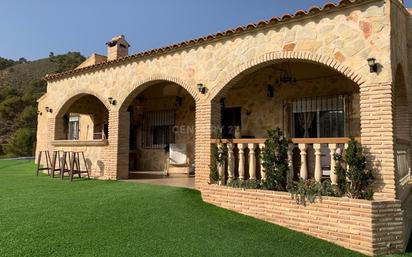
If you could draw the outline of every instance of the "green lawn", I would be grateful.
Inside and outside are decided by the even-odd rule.
[[[52,179],[46,176],[34,177],[34,164],[29,161],[4,161],[0,162],[0,257],[27,256],[33,257],[42,256],[123,256],[261,256],[281,257],[296,256],[335,256],[363,256],[323,241],[277,226],[203,203],[199,193],[194,190],[108,181],[78,180],[72,183],[58,179]]]

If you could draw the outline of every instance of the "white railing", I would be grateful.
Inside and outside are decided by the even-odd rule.
[[[330,178],[332,184],[336,184],[338,179],[335,173],[335,163],[334,156],[338,151],[343,155],[350,138],[293,138],[289,140],[288,155],[289,170],[288,173],[288,180],[301,178],[305,180],[312,178],[319,182],[326,177]],[[264,148],[265,139],[212,139],[212,144],[217,144],[219,148],[223,147],[227,148],[227,158],[223,164],[218,164],[218,168],[219,176],[222,184],[235,179],[243,181],[248,180],[265,180],[266,176],[260,154]]]

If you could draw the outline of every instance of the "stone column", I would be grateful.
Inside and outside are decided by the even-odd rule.
[[[308,173],[306,157],[307,155],[307,145],[305,144],[299,144],[300,153],[301,159],[300,176],[300,178],[302,178],[304,180],[308,179]]]
[[[225,162],[221,163],[217,163],[219,178],[219,183],[220,185],[224,185],[225,181]],[[223,144],[219,143],[218,145],[218,149],[222,150],[224,146],[225,147]],[[219,156],[220,159],[223,156]]]
[[[337,177],[335,166],[336,166],[336,162],[334,157],[336,153],[337,145],[338,144],[328,144],[328,147],[330,151],[330,171],[330,177],[332,185],[336,185],[338,180],[338,175]]]
[[[245,177],[245,161],[244,150],[245,144],[240,143],[239,145],[238,143],[239,155],[239,179],[240,181],[244,181]]]
[[[210,170],[209,166],[211,162],[211,141],[213,134],[214,128],[220,128],[220,104],[215,102],[202,101],[204,102],[196,102],[195,127],[195,163],[196,173],[195,178],[196,188],[200,189],[202,185],[207,185],[209,181],[209,176]]]
[[[127,179],[129,174],[129,136],[130,116],[129,112],[125,111],[120,112],[116,109],[114,110],[109,110],[109,124],[108,139],[109,145],[107,153],[103,157],[104,169],[105,177],[109,179]]]
[[[235,166],[235,162],[234,151],[233,152],[234,147],[233,143],[229,143],[227,144],[228,150],[228,182],[233,181],[234,177]]]
[[[391,83],[378,83],[366,82],[360,86],[360,102],[361,136],[361,142],[368,160],[368,166],[375,171],[376,175],[375,188],[376,191],[374,197],[375,199],[386,198],[396,199],[395,166],[394,135],[394,126],[393,122],[394,116],[393,109],[393,92]]]
[[[256,164],[255,149],[256,145],[254,143],[250,143],[249,145],[248,143],[249,153],[249,179],[252,180],[256,180]]]
[[[317,182],[321,182],[322,175],[321,158],[321,144],[314,144],[315,156],[315,166],[314,175],[315,179]]]

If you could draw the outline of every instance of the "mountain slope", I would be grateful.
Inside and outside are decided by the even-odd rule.
[[[6,60],[4,65],[0,67],[0,155],[5,153],[9,156],[26,156],[32,154],[33,144],[35,140],[37,116],[37,99],[46,91],[46,82],[41,79],[47,74],[65,71],[76,67],[86,59],[81,54],[76,52],[70,52],[66,54],[54,56],[52,55],[48,58],[27,62],[23,61],[15,62],[0,57],[0,60]]]

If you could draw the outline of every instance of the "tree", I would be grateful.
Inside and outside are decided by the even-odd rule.
[[[33,106],[26,106],[24,110],[16,117],[16,125],[20,128],[34,128],[36,127],[37,117],[37,111],[35,107]]]
[[[279,127],[274,130],[268,130],[268,138],[265,142],[265,146],[263,152],[261,153],[262,157],[263,166],[265,171],[266,176],[266,180],[263,182],[263,186],[269,190],[286,191],[287,181],[288,162],[287,158],[288,140],[284,137],[283,133]]]
[[[367,168],[367,163],[365,155],[363,153],[363,147],[356,140],[352,138],[349,143],[346,152],[345,156],[345,160],[348,166],[346,174],[349,181],[348,189],[348,193],[351,198],[360,199],[365,199],[372,200],[373,196],[372,184],[374,180],[373,174],[371,170]]]
[[[35,139],[36,133],[34,129],[30,128],[19,128],[10,139],[9,143],[4,146],[4,149],[7,155],[12,157],[17,156],[32,156],[33,154],[33,146]]]

